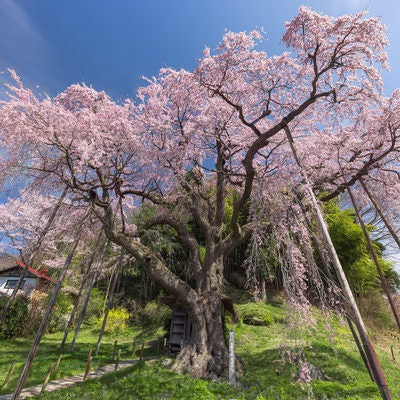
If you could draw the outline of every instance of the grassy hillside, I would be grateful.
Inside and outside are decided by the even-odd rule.
[[[316,310],[315,314],[317,322],[315,328],[289,328],[285,321],[283,307],[250,303],[237,306],[242,322],[228,324],[228,328],[235,329],[236,349],[244,364],[244,372],[235,388],[223,381],[201,380],[191,378],[171,372],[168,365],[171,360],[164,356],[158,361],[142,362],[133,367],[107,375],[97,381],[89,381],[59,392],[47,393],[37,398],[44,399],[160,399],[194,399],[198,400],[225,399],[379,399],[380,395],[375,385],[370,378],[358,353],[347,325],[340,322],[335,318],[328,319]],[[385,335],[372,333],[377,351],[390,386],[394,398],[400,398],[399,365],[400,367],[399,335],[394,332]],[[300,361],[310,363],[323,374],[324,380],[317,379],[308,384],[299,381]],[[391,346],[393,346],[397,361],[392,361]],[[265,325],[248,325],[242,321],[252,322]],[[104,347],[111,346],[111,340]]]

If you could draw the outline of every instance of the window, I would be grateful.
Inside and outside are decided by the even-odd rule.
[[[18,280],[10,279],[11,280],[7,280],[5,285],[4,288],[7,289],[14,289],[17,285]],[[21,284],[21,289],[23,288],[25,284],[25,279]]]
[[[9,276],[12,277],[19,277],[20,275],[20,270],[16,268],[10,271],[9,272]]]

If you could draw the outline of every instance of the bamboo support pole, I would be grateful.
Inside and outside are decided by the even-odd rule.
[[[74,300],[73,309],[70,315],[70,317],[64,333],[64,335],[60,347],[60,353],[63,353],[65,345],[70,329],[72,326],[79,304],[84,288],[90,276],[91,269],[95,259],[96,255],[98,255],[98,249],[99,245],[103,232],[101,231],[96,241],[94,249],[89,260],[88,265],[80,286],[78,294]]]
[[[57,298],[60,291],[69,266],[70,266],[80,239],[81,233],[81,228],[84,221],[89,213],[90,209],[88,209],[79,227],[75,241],[68,255],[56,284],[51,298],[48,304],[35,338],[28,355],[15,390],[12,396],[12,400],[18,400],[34,358],[36,354],[42,337],[46,329]]]
[[[140,360],[143,360],[144,348],[145,344],[143,342],[142,344],[140,354]]]
[[[367,356],[373,372],[374,379],[380,391],[383,400],[391,400],[392,398],[384,373],[370,338],[350,287],[333,244],[325,221],[321,210],[311,186],[308,176],[296,150],[291,132],[288,125],[284,125],[284,129],[288,139],[293,155],[298,166],[303,179],[305,188],[309,194],[312,205],[317,217],[317,221],[327,245],[331,256],[333,265],[337,275],[339,282],[348,304],[348,306],[351,311],[351,316],[356,326],[364,348],[365,353]]]
[[[115,290],[118,277],[122,264],[124,252],[124,249],[121,249],[121,253],[115,270],[114,278],[111,289],[110,290],[109,297],[103,320],[98,339],[96,347],[95,354],[97,356],[100,348],[101,342],[104,332],[106,325],[108,314],[110,309],[112,305],[113,295]]]
[[[116,359],[117,354],[118,350],[118,342],[116,339],[114,342],[113,354],[112,359],[114,362]]]
[[[4,307],[0,316],[0,327],[1,327],[10,308],[17,295],[20,288],[28,272],[28,268],[32,266],[35,257],[42,243],[44,238],[47,234],[58,212],[67,193],[68,189],[67,186],[62,193],[48,220],[46,225],[44,229],[40,233],[39,237],[34,246],[30,251],[30,254],[28,260],[23,268],[22,272],[12,293],[8,299],[6,304]]]
[[[44,393],[48,383],[53,370],[53,364],[50,364],[48,371],[46,375],[42,386],[41,391],[40,393],[42,394]]]
[[[393,314],[397,324],[399,331],[400,329],[400,317],[396,306],[389,286],[383,271],[378,257],[371,239],[367,229],[361,215],[360,211],[353,194],[351,189],[349,187],[347,190],[349,195],[361,227],[368,246],[370,252],[379,275],[382,287],[386,295]]]
[[[375,381],[372,368],[363,348],[356,331],[351,320],[350,316],[346,313],[346,318],[354,340],[362,359],[369,374],[372,381],[375,382]]]
[[[117,370],[119,365],[121,353],[121,349],[118,349],[118,351],[116,357],[116,361],[114,370]]]
[[[14,360],[13,360],[11,364],[8,372],[4,382],[2,386],[4,388],[6,387],[10,380],[12,374],[15,368],[16,362],[18,361]]]
[[[92,360],[92,349],[90,349],[88,355],[86,367],[85,372],[83,377],[83,381],[86,381],[89,373],[90,371],[90,367]]]
[[[59,367],[62,357],[62,353],[60,353],[56,361],[54,368],[54,374],[58,371]]]
[[[136,338],[133,339],[132,348],[132,356],[136,355],[135,354],[136,348]]]
[[[84,303],[78,319],[73,339],[72,340],[70,346],[70,352],[73,352],[78,335],[88,306],[91,295],[92,290],[94,286],[96,280],[97,274],[96,272],[92,272],[92,277],[90,281],[88,291],[86,295]]]
[[[364,180],[360,177],[359,181],[364,191],[367,195],[378,214],[393,238],[400,249],[400,239],[399,237],[392,226],[387,218],[386,218],[381,209],[366,185]]]

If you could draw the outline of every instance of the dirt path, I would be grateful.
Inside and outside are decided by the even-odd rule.
[[[46,388],[46,392],[50,392],[62,389],[83,381],[84,373],[74,376],[57,379],[49,382]],[[115,370],[115,363],[113,364],[106,365],[98,369],[91,371],[88,375],[88,379],[95,379],[100,377],[107,373],[114,372]],[[40,394],[42,388],[42,384],[32,387],[23,389],[19,399],[22,399],[32,397]],[[135,359],[133,360],[123,360],[119,362],[118,370],[124,368],[128,367],[135,364],[140,360]],[[0,400],[12,400],[12,394],[7,394],[5,395],[0,395]],[[144,358],[147,359],[152,359],[150,358]]]

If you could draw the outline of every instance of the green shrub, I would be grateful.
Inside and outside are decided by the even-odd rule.
[[[61,331],[65,329],[68,323],[73,306],[73,302],[71,297],[69,294],[60,292],[58,296],[56,302],[52,311],[50,319],[47,328],[48,332],[53,333],[59,331]],[[50,300],[50,294],[48,298]]]
[[[130,317],[128,311],[124,308],[114,308],[109,310],[106,324],[104,333],[109,334],[116,334],[121,333],[125,331],[127,327],[127,322]],[[103,322],[103,318],[98,318],[98,324],[100,328]]]
[[[395,327],[395,321],[389,306],[388,300],[383,295],[380,291],[375,291],[368,294],[358,299],[360,310],[364,317],[374,326],[379,329],[390,329]]]
[[[10,308],[3,323],[0,328],[0,338],[3,339],[13,338],[21,335],[23,331],[25,324],[28,319],[29,313],[29,299],[24,296],[20,296],[15,299]],[[8,300],[8,297],[0,297],[0,311],[4,308]]]
[[[92,324],[96,324],[98,319],[102,316],[104,303],[104,295],[98,288],[92,288],[91,294],[87,308],[85,314],[84,321],[90,325]]]
[[[144,323],[152,324],[163,325],[171,318],[172,310],[167,306],[163,304],[157,303],[155,300],[146,304],[146,306],[142,309],[141,313],[142,319]]]
[[[261,302],[259,303],[249,303],[237,305],[235,307],[240,318],[245,324],[249,325],[253,325],[268,326],[274,322],[274,318],[273,314],[268,307],[268,306]]]

